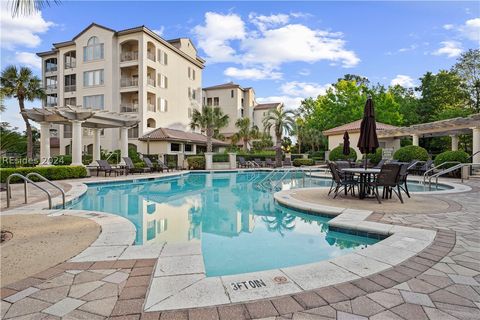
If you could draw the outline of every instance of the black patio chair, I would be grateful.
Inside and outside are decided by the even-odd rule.
[[[386,160],[387,159],[381,159],[377,165],[372,168],[377,169],[381,169],[384,164],[385,164]]]
[[[408,191],[408,189],[407,178],[409,173],[408,169],[410,165],[410,163],[405,163],[401,165],[401,166],[398,177],[398,184],[401,190],[403,190],[410,199],[409,189]]]
[[[110,167],[112,166],[105,160],[96,160],[97,164],[98,163],[97,171],[97,175],[98,177],[100,172],[105,172],[105,176],[107,176],[107,172],[111,177],[112,172],[117,176],[122,173],[122,169]]]
[[[256,158],[252,161],[258,165],[258,166],[263,167],[263,163],[260,158]]]
[[[399,182],[399,174],[401,166],[396,164],[386,164],[382,166],[380,173],[376,176],[375,181],[367,183],[371,189],[375,196],[379,204],[381,204],[379,193],[379,187],[383,187],[383,195],[385,196],[389,192],[393,191],[397,196],[403,204],[403,201],[400,190]]]
[[[165,169],[168,173],[170,169],[166,164],[165,166],[165,164],[162,160],[158,159],[157,160],[157,167],[159,171],[164,172]]]
[[[275,163],[271,160],[273,159],[267,158],[266,157],[265,165],[268,167],[273,167],[271,168],[275,167]]]
[[[350,190],[355,197],[355,189],[358,185],[358,181],[354,179],[354,177],[350,175],[344,175],[339,169],[335,163],[329,161],[328,165],[332,176],[332,183],[328,194],[329,196],[333,190],[335,199],[341,191],[345,191],[344,192],[346,196]]]
[[[244,157],[238,157],[238,166],[241,168],[246,168],[248,167],[248,163],[246,161]]]
[[[146,166],[146,168],[148,168],[150,172],[152,172],[156,171],[156,169],[152,162],[151,161],[148,157],[144,157],[143,160]]]
[[[146,173],[150,171],[150,169],[146,168],[136,168],[131,158],[127,157],[123,157],[124,162],[125,160],[125,165],[127,174],[132,173]]]
[[[283,162],[283,166],[289,167],[293,166],[292,163],[291,158],[285,158]]]

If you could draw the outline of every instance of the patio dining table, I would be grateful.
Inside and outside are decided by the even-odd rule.
[[[363,199],[367,196],[368,192],[368,187],[367,189],[368,184],[374,176],[378,174],[381,170],[380,169],[370,168],[344,168],[340,170],[345,173],[351,173],[349,174],[359,175],[360,179],[359,180],[359,184],[360,188],[359,193],[359,199]]]

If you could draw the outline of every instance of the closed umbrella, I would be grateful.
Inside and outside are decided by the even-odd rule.
[[[376,125],[374,105],[372,98],[369,96],[365,104],[364,113],[360,128],[360,136],[357,145],[361,152],[361,153],[365,155],[365,170],[367,166],[366,154],[370,153],[374,153],[379,146],[376,130]]]
[[[347,131],[346,130],[343,136],[343,153],[346,157],[347,156],[350,154],[350,146],[349,135]]]

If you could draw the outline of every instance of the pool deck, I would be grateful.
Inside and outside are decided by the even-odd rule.
[[[285,191],[276,194],[277,201],[303,210],[325,212],[337,217],[329,221],[331,226],[391,235],[388,238],[366,249],[327,261],[300,266],[233,276],[206,278],[199,244],[183,245],[164,244],[158,245],[132,246],[135,236],[135,230],[132,224],[124,218],[104,213],[78,210],[38,210],[46,205],[39,194],[33,204],[1,213],[6,214],[33,213],[55,215],[67,214],[92,220],[101,226],[102,232],[95,242],[70,260],[2,288],[1,317],[7,319],[27,315],[36,319],[157,319],[343,319],[478,319],[480,302],[480,180],[465,181],[460,193],[440,192],[431,197],[414,194],[405,205],[388,200],[389,209],[375,203],[362,202],[361,209],[356,206],[358,200],[334,199],[317,195],[314,189]],[[104,181],[110,178],[94,178],[73,181],[67,198],[73,199],[86,190],[83,181]],[[130,175],[110,180],[132,179]],[[144,177],[135,174],[135,180]]]

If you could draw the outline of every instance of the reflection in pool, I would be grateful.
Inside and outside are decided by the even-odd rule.
[[[243,273],[285,267],[326,260],[350,251],[363,248],[378,241],[372,238],[330,231],[327,225],[328,217],[310,215],[278,206],[274,201],[271,193],[260,191],[255,187],[255,183],[268,173],[262,172],[193,173],[177,177],[155,180],[122,182],[103,184],[91,184],[87,192],[78,202],[71,205],[72,209],[92,210],[113,213],[124,217],[133,222],[137,229],[136,244],[144,244],[168,242],[175,243],[201,241],[202,250],[207,275],[212,276]]]

